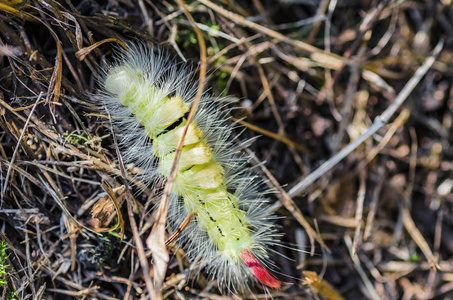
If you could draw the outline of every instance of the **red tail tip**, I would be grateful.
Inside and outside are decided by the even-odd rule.
[[[252,273],[258,280],[261,283],[271,288],[276,289],[280,289],[282,282],[278,280],[273,276],[262,266],[248,249],[242,249],[239,254],[242,260],[248,267]]]

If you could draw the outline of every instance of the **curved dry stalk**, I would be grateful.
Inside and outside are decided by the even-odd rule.
[[[169,199],[172,188],[178,169],[179,160],[187,131],[195,113],[199,102],[202,96],[204,89],[204,84],[206,77],[206,63],[207,59],[206,52],[206,45],[200,29],[197,26],[182,0],[177,0],[178,4],[192,25],[197,37],[200,48],[200,79],[196,95],[188,116],[186,125],[176,148],[175,156],[169,177],[165,185],[164,192],[157,211],[156,221],[146,242],[148,247],[153,253],[154,269],[153,268],[154,281],[153,290],[149,292],[152,299],[163,299],[162,294],[160,291],[164,280],[169,258],[168,251],[165,242],[165,230],[168,212]]]

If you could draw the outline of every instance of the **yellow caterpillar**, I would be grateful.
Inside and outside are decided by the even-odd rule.
[[[205,94],[201,100],[184,140],[177,174],[170,199],[169,224],[177,227],[190,212],[195,212],[195,217],[179,239],[191,261],[200,256],[207,261],[207,272],[218,281],[220,289],[227,288],[242,292],[249,288],[250,282],[259,282],[266,286],[277,289],[281,286],[281,282],[273,277],[263,266],[268,265],[268,246],[280,243],[276,239],[279,235],[275,230],[267,204],[258,191],[259,178],[248,171],[246,167],[247,160],[231,140],[231,130],[226,122],[226,110],[212,104]],[[139,179],[150,185],[160,179],[165,180],[170,173],[177,145],[186,124],[186,116],[194,100],[197,83],[192,76],[189,68],[172,60],[164,51],[142,44],[128,44],[128,51],[122,51],[113,64],[105,70],[98,98],[112,117],[125,163],[132,163],[144,170]]]

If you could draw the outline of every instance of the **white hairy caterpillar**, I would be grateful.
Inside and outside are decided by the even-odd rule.
[[[239,147],[233,143],[231,137],[232,131],[226,122],[225,109],[220,109],[210,101],[205,93],[201,99],[185,137],[177,172],[171,195],[168,215],[170,227],[177,228],[192,211],[196,215],[178,239],[191,261],[200,257],[207,262],[207,271],[218,283],[220,289],[226,288],[244,292],[252,282],[259,282],[266,286],[277,289],[281,287],[281,282],[272,276],[264,266],[269,265],[268,247],[279,243],[275,238],[280,235],[275,230],[267,204],[258,191],[259,179],[246,169],[247,157],[240,155]],[[164,51],[140,43],[127,45],[127,50],[123,50],[112,65],[108,67],[100,84],[100,90],[97,97],[111,116],[125,163],[133,163],[143,171],[139,179],[149,185],[166,179],[170,172],[176,147],[186,124],[187,114],[194,100],[197,86],[189,68],[172,60]]]

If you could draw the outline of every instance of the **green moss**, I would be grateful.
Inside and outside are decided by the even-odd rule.
[[[73,133],[64,135],[65,140],[66,140],[74,144],[83,145],[88,145],[89,143],[89,139],[88,135],[84,132],[80,135],[74,134]]]
[[[16,297],[16,293],[13,291],[12,291],[6,296],[6,300],[14,300],[19,299]]]
[[[228,82],[229,76],[230,75],[226,72],[216,72],[212,77],[211,81],[215,84],[217,91],[220,93],[225,90]]]
[[[0,286],[8,285],[7,284],[7,270],[9,269],[9,265],[7,264],[7,260],[9,256],[7,253],[8,247],[9,249],[7,242],[6,244],[3,240],[1,241],[0,242]]]

